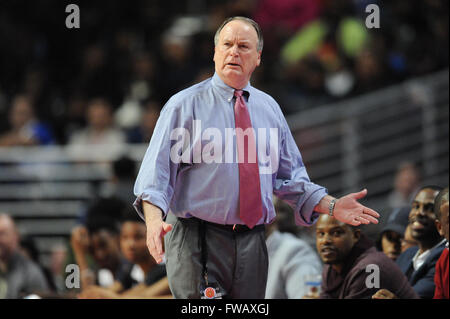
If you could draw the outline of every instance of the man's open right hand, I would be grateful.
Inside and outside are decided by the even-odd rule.
[[[163,261],[164,251],[162,241],[163,237],[170,231],[171,231],[173,226],[170,224],[165,223],[162,219],[162,212],[160,208],[148,202],[143,201],[143,210],[144,212],[147,230],[147,246],[151,255],[159,265]]]
[[[147,224],[147,246],[150,253],[158,264],[162,262],[163,260],[164,251],[162,243],[163,238],[168,232],[172,230],[172,225],[168,224],[161,220],[153,220]]]

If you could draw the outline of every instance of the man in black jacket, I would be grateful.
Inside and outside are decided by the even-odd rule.
[[[410,248],[403,252],[397,259],[397,263],[402,271],[406,276],[420,298],[429,299],[433,298],[435,289],[434,277],[435,273],[435,265],[445,247],[445,240],[440,235],[435,225],[436,216],[434,212],[434,201],[439,192],[442,188],[438,186],[425,186],[420,189],[414,198],[409,216],[409,223],[411,227],[411,235],[417,241],[418,245]],[[373,298],[380,299],[390,299],[397,298],[398,295],[390,291],[381,290]]]

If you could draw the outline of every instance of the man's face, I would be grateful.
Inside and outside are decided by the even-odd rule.
[[[93,128],[97,130],[102,130],[108,127],[111,123],[111,113],[109,108],[103,104],[99,102],[94,102],[93,104],[89,105],[87,113],[87,118],[89,125]]]
[[[317,250],[323,262],[327,264],[342,266],[346,258],[349,254],[354,245],[359,239],[359,232],[358,230],[354,232],[350,227],[343,223],[336,220],[336,219],[322,213],[316,225],[316,244]]]
[[[413,202],[411,210],[409,216],[409,222],[411,225],[411,234],[414,239],[418,241],[428,240],[432,238],[438,237],[436,228],[435,223],[436,217],[434,211],[434,200],[438,193],[439,192],[432,189],[427,188],[420,191],[416,196]]]
[[[443,203],[440,207],[440,219],[436,224],[438,230],[441,236],[445,238],[449,241],[449,203],[448,201]]]
[[[121,230],[120,241],[120,247],[122,252],[126,259],[133,263],[137,263],[148,258],[149,252],[146,243],[146,227],[143,223],[127,221],[123,223]]]
[[[215,64],[215,69],[220,78],[228,85],[236,89],[241,89],[246,86],[255,68],[260,65],[261,53],[257,51],[258,37],[255,29],[249,24],[243,21],[237,20],[233,20],[225,25],[221,31],[218,38],[218,42],[215,48],[214,60]]]
[[[402,235],[398,234],[397,232],[391,231],[385,231],[382,236],[381,242],[382,248],[383,251],[386,256],[395,261],[400,254],[401,252],[401,243]]]
[[[9,115],[10,122],[12,126],[16,129],[20,128],[27,123],[33,118],[33,111],[31,106],[26,98],[22,97],[19,97],[14,100],[14,103]]]
[[[409,197],[409,196],[414,190],[417,186],[418,182],[418,174],[413,167],[407,167],[403,169],[396,175],[395,180],[395,185],[396,189],[402,193],[405,199]]]
[[[117,236],[112,234],[105,230],[101,230],[96,232],[91,235],[91,251],[96,263],[97,263],[100,268],[104,268],[112,270],[114,266],[118,261],[120,257],[119,245]]]

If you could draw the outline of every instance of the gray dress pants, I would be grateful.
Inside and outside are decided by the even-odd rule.
[[[268,269],[268,257],[264,229],[254,229],[246,232],[236,233],[207,223],[205,233],[207,252],[208,281],[217,283],[225,298],[242,299],[263,299],[265,295]],[[169,212],[166,222],[173,225],[173,229],[164,237],[167,274],[170,288],[175,299],[200,299],[200,286],[204,281],[202,275],[201,246],[201,239],[199,235],[199,221],[195,219],[184,218],[178,218]]]

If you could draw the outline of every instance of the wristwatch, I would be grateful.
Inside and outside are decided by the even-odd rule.
[[[335,205],[338,199],[334,198],[333,201],[332,199],[329,205],[329,216],[333,216],[333,213]]]

